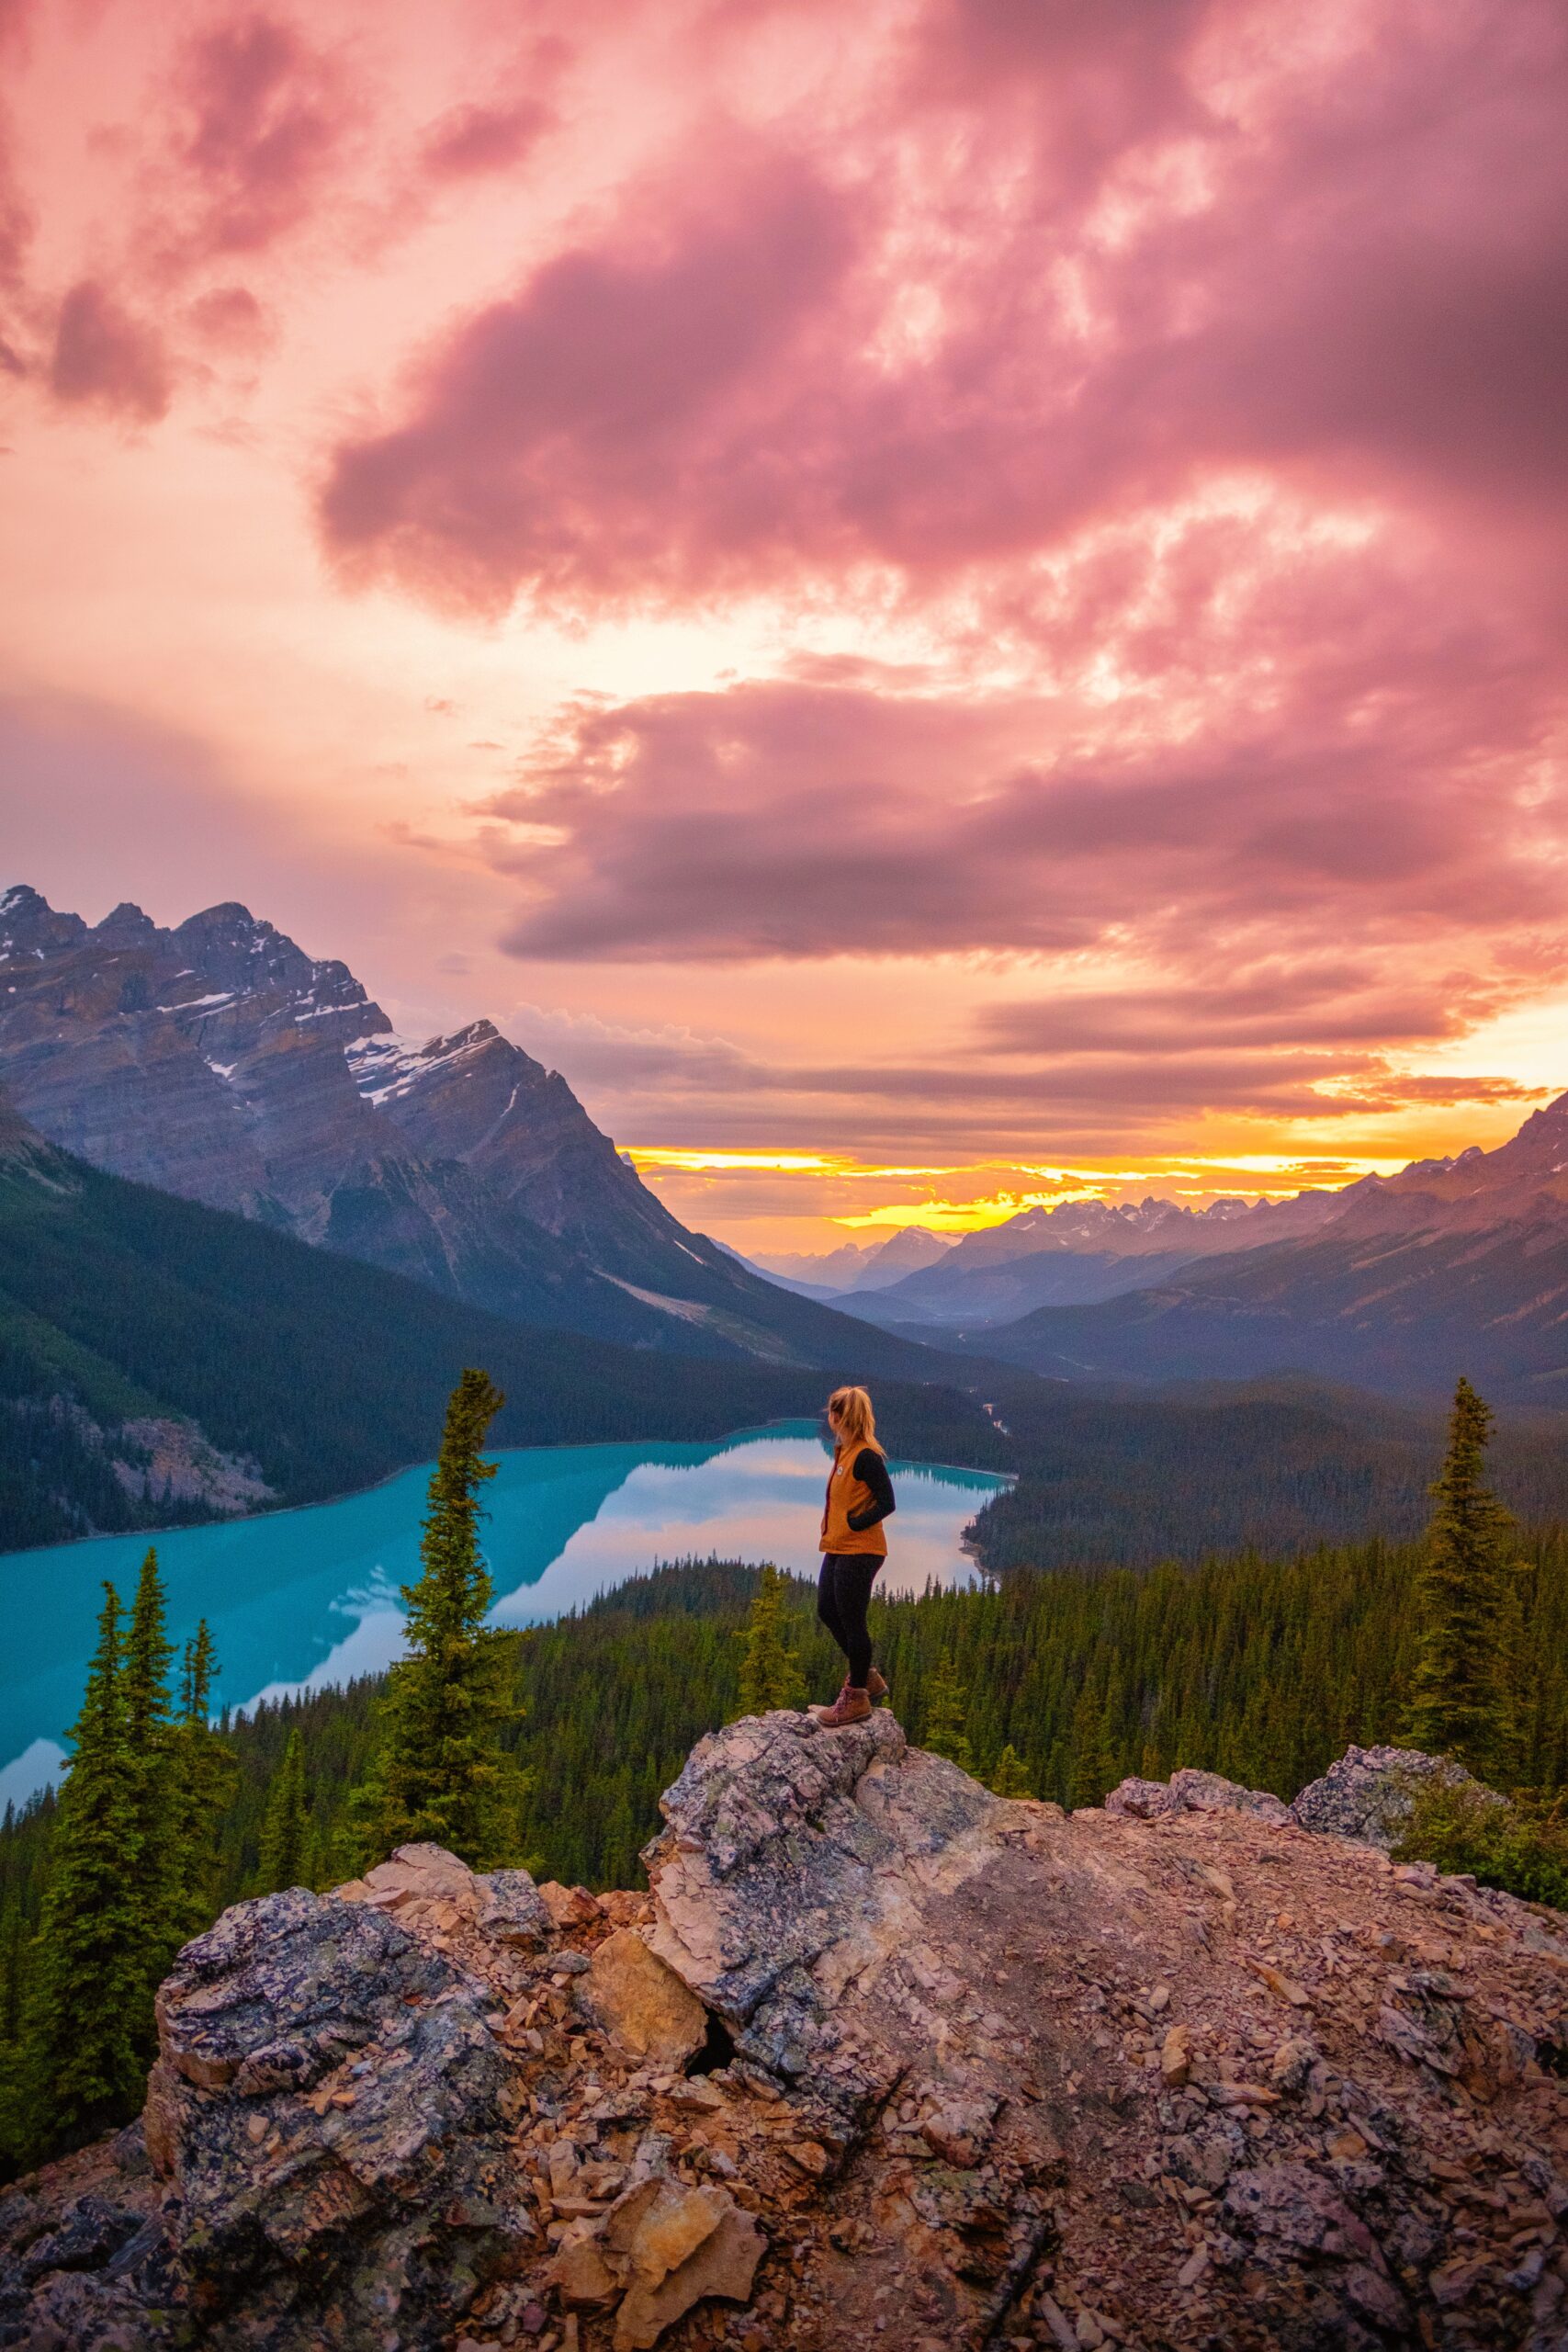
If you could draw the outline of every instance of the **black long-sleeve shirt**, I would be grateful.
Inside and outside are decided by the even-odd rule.
[[[864,1532],[893,1513],[897,1508],[894,1493],[885,1458],[874,1447],[862,1448],[852,1465],[852,1475],[872,1490],[874,1505],[848,1514],[848,1526],[856,1533]]]

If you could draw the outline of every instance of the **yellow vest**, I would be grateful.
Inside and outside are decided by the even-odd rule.
[[[886,1556],[887,1547],[884,1525],[881,1521],[863,1531],[851,1529],[849,1515],[874,1506],[874,1498],[869,1487],[853,1475],[852,1464],[863,1448],[858,1442],[849,1452],[837,1454],[827,1485],[826,1505],[821,1524],[820,1547],[824,1553]]]

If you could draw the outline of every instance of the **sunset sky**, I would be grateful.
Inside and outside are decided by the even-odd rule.
[[[1502,1136],[1568,1079],[1563,495],[1568,465],[1568,14],[1556,0],[336,0],[243,8],[192,0],[0,0],[0,872],[95,920],[129,897],[164,923],[232,898],[355,970],[401,1028],[423,1036],[484,1012],[566,1077],[683,1218],[745,1247],[816,1248],[912,1219],[955,1227],[1074,1193],[1274,1193]]]

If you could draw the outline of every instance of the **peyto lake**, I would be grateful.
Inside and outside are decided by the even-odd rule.
[[[402,1638],[398,1587],[418,1573],[419,1532],[431,1465],[425,1463],[368,1490],[331,1503],[155,1535],[113,1536],[0,1556],[0,1805],[55,1778],[64,1733],[76,1713],[106,1578],[129,1600],[149,1541],[156,1544],[177,1642],[205,1615],[213,1630],[221,1672],[215,1700],[237,1706],[378,1671],[398,1656]],[[714,1555],[777,1564],[813,1575],[828,1455],[813,1422],[801,1420],[710,1442],[599,1444],[505,1451],[487,1495],[485,1549],[498,1599],[491,1622],[517,1626],[553,1618],[658,1562]],[[1005,1480],[983,1472],[894,1461],[897,1502],[884,1589],[906,1592],[973,1576],[960,1543],[968,1522]]]

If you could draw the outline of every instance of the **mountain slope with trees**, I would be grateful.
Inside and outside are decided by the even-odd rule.
[[[50,1148],[11,1114],[0,1127],[0,1549],[32,1546],[75,1535],[212,1516],[229,1501],[236,1471],[249,1478],[244,1501],[310,1502],[365,1485],[434,1453],[446,1398],[466,1363],[484,1362],[509,1394],[494,1439],[508,1445],[625,1438],[699,1438],[819,1408],[826,1377],[864,1377],[857,1325],[843,1323],[849,1346],[829,1374],[784,1366],[661,1356],[556,1329],[525,1328],[353,1259],[313,1250],[287,1233],[106,1174]],[[1004,1446],[976,1404],[954,1391],[883,1385],[886,1408],[921,1451],[997,1467]],[[185,1430],[191,1459],[214,1463],[215,1488],[175,1498],[147,1487],[147,1430]]]
[[[19,885],[0,897],[0,1080],[27,1120],[53,1144],[107,1171],[268,1224],[506,1317],[676,1353],[829,1366],[852,1354],[868,1371],[922,1377],[918,1347],[892,1337],[849,1336],[832,1310],[777,1286],[672,1217],[582,1108],[568,1085],[483,1020],[424,1042],[402,1039],[342,961],[312,958],[265,921],[230,901],[164,930],[128,902],[93,927]]]

